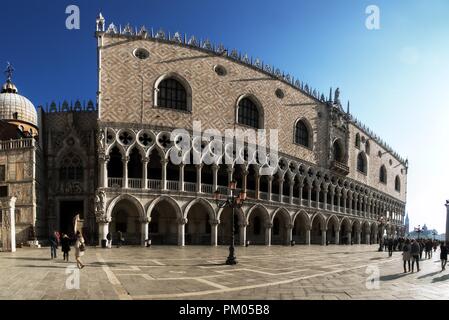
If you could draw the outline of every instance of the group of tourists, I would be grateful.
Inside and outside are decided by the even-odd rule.
[[[81,233],[77,231],[74,239],[70,238],[67,234],[58,232],[59,231],[54,231],[49,238],[51,254],[51,259],[57,259],[57,250],[60,244],[63,255],[63,260],[69,263],[69,253],[71,250],[71,245],[74,241],[75,255],[75,259],[77,263],[77,267],[80,269],[84,268],[85,265],[82,263],[81,258],[85,252],[85,241]]]
[[[390,238],[386,240],[383,244],[388,250],[389,256],[392,256],[393,251],[402,251],[404,273],[410,272],[414,272],[416,263],[416,269],[418,273],[420,270],[419,261],[423,259],[423,252],[425,252],[425,259],[431,259],[438,246],[440,247],[440,258],[442,271],[445,270],[449,248],[446,243],[428,239],[411,239],[401,238],[394,240]]]

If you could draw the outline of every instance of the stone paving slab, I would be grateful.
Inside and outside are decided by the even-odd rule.
[[[403,274],[401,253],[395,252],[391,258],[384,252],[377,252],[377,246],[356,245],[352,246],[275,246],[269,247],[261,246],[237,247],[236,252],[239,263],[235,266],[224,265],[228,252],[228,247],[190,246],[186,247],[164,246],[147,248],[137,247],[127,247],[107,249],[89,248],[83,258],[86,267],[81,270],[76,269],[73,256],[68,264],[60,259],[49,260],[49,248],[34,249],[26,248],[20,249],[15,253],[0,253],[0,299],[63,300],[93,299],[98,300],[125,299],[229,299],[233,300],[272,299],[337,300],[359,299],[363,300],[441,299],[449,299],[449,271],[440,272],[439,251],[430,259],[420,261],[421,272]],[[70,276],[79,274],[79,290],[67,287]],[[374,277],[375,282],[368,280]]]

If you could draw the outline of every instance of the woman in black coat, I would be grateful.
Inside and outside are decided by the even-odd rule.
[[[61,244],[63,255],[64,260],[68,262],[69,260],[70,242],[70,238],[65,234],[64,234],[61,240]]]
[[[442,269],[442,271],[446,269],[445,268],[447,261],[448,252],[448,248],[446,244],[447,243],[442,243],[440,247],[440,257]]]

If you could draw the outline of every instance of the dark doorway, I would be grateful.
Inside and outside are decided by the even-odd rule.
[[[84,201],[61,201],[60,204],[60,232],[68,234],[70,236],[74,236],[74,226],[73,221],[74,217],[78,214],[80,215],[80,219],[84,218],[83,212],[84,208]]]

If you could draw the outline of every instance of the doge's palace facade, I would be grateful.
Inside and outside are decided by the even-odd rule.
[[[408,164],[378,137],[341,107],[338,89],[326,97],[304,83],[258,60],[193,37],[135,29],[128,26],[119,29],[112,24],[106,27],[105,19],[100,15],[97,20],[98,64],[98,123],[96,144],[98,155],[98,186],[95,193],[95,218],[98,228],[99,240],[105,239],[107,233],[123,232],[128,243],[143,244],[147,238],[154,244],[204,244],[217,245],[229,243],[231,230],[231,211],[217,208],[213,200],[213,192],[217,190],[226,195],[228,183],[233,179],[248,195],[248,199],[236,216],[236,235],[240,244],[287,244],[292,240],[299,244],[353,243],[364,244],[376,243],[382,235],[403,236]],[[239,161],[224,164],[221,157],[214,163],[192,163],[193,151],[187,152],[184,163],[174,164],[169,156],[175,145],[170,132],[180,128],[192,133],[194,121],[200,121],[203,129],[213,129],[223,132],[227,129],[254,130],[278,129],[278,161],[269,174],[265,174],[263,163],[255,161],[256,155],[248,153],[248,144],[230,153]],[[197,151],[210,150],[211,144],[219,143],[226,152],[232,148],[224,140],[200,138],[195,143]]]

